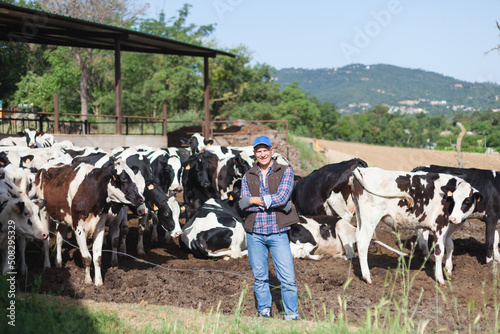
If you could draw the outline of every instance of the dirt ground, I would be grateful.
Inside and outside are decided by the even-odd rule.
[[[483,332],[493,324],[498,307],[498,277],[495,264],[485,264],[484,223],[473,220],[464,224],[464,228],[454,235],[455,248],[453,276],[449,285],[439,287],[435,284],[432,260],[425,263],[417,250],[411,259],[401,260],[394,254],[376,247],[370,251],[369,260],[373,284],[368,286],[361,278],[358,259],[347,261],[336,258],[326,258],[318,261],[298,259],[294,261],[296,277],[300,299],[300,314],[303,319],[313,320],[315,316],[323,319],[323,305],[337,316],[342,311],[350,323],[363,323],[366,319],[366,309],[378,305],[384,298],[391,301],[381,311],[396,312],[400,310],[416,322],[429,321],[428,329],[444,328],[448,330],[464,331],[471,326],[478,332]],[[158,243],[152,244],[147,237],[145,244],[146,254],[143,258],[146,262],[123,256],[119,258],[119,267],[110,267],[110,253],[106,252],[102,258],[104,286],[98,288],[85,284],[80,252],[67,244],[63,249],[64,268],[42,269],[43,257],[36,243],[29,244],[27,257],[29,270],[28,278],[18,276],[18,283],[21,289],[29,290],[34,287],[43,293],[106,302],[169,305],[208,312],[220,305],[220,310],[225,314],[233,314],[243,289],[248,291],[243,307],[243,315],[256,316],[252,274],[247,258],[225,260],[196,258],[180,249],[176,240],[161,238]],[[456,153],[371,146],[366,145],[324,141],[325,153],[331,163],[355,157],[363,159],[373,166],[398,170],[410,170],[415,166],[436,163],[456,166]],[[464,154],[465,167],[492,168],[499,165],[499,155],[476,155]],[[376,237],[392,246],[397,247],[397,239],[391,228],[379,224]],[[130,255],[136,256],[137,230],[137,220],[133,218],[127,242],[127,250]],[[415,238],[414,232],[403,232],[401,236],[404,250],[409,253]],[[273,289],[273,316],[279,316],[279,289]],[[272,264],[270,264],[270,283],[274,286],[279,285]],[[473,324],[477,314],[481,315],[477,323]],[[406,271],[398,270],[402,266],[410,269]],[[298,162],[291,159],[292,166]]]

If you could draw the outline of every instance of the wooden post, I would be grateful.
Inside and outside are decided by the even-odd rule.
[[[209,98],[209,59],[205,55],[204,60],[204,110],[205,114],[203,132],[203,136],[208,139],[213,139],[211,138],[210,127],[210,121]]]
[[[163,119],[162,124],[163,132],[162,134],[165,138],[167,135],[167,103],[163,104]]]
[[[459,168],[463,168],[463,163],[461,147],[462,140],[465,134],[466,134],[466,130],[464,126],[459,122],[457,122],[457,126],[459,126],[461,130],[461,131],[457,139],[457,159],[459,167]]]
[[[121,96],[121,67],[120,46],[120,42],[117,38],[115,41],[115,111],[116,117],[116,134],[121,134],[122,111]]]
[[[59,134],[59,98],[58,94],[55,94],[54,97],[54,134]]]

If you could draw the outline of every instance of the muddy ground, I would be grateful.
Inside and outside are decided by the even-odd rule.
[[[429,322],[428,328],[442,328],[464,331],[471,325],[478,332],[486,331],[494,323],[497,301],[498,277],[493,264],[485,264],[484,223],[474,220],[465,223],[463,228],[454,235],[455,248],[453,277],[448,285],[438,287],[434,281],[433,260],[425,262],[418,251],[409,259],[402,261],[394,254],[378,247],[372,247],[369,260],[373,284],[369,285],[362,281],[358,259],[347,261],[337,258],[327,258],[317,261],[298,259],[294,261],[296,277],[300,299],[300,313],[302,318],[312,320],[316,317],[323,319],[323,305],[337,316],[342,312],[351,323],[363,323],[366,318],[366,309],[379,304],[383,298],[392,301],[382,309],[391,312],[402,310],[415,319]],[[80,299],[121,303],[143,303],[165,305],[197,309],[206,313],[220,305],[220,311],[226,314],[233,314],[242,292],[247,291],[243,309],[243,315],[254,316],[256,312],[252,274],[247,258],[225,260],[221,259],[198,259],[180,249],[176,240],[161,238],[159,242],[153,244],[146,238],[145,246],[147,263],[121,255],[118,267],[110,267],[110,253],[106,252],[102,258],[104,286],[98,288],[84,284],[84,274],[79,251],[66,244],[63,253],[64,268],[42,269],[43,259],[38,243],[29,244],[27,257],[29,270],[28,277],[18,276],[18,284],[22,290],[36,289],[40,292]],[[397,248],[397,238],[393,231],[384,225],[377,227],[377,238]],[[136,257],[137,229],[137,220],[133,218],[127,242],[128,254]],[[414,232],[402,232],[401,237],[404,250],[409,253],[415,238]],[[273,316],[278,317],[281,309],[278,303],[280,291],[276,288],[273,292]],[[337,156],[355,153],[362,157],[361,147],[356,146],[356,152],[349,146],[346,152],[337,152]],[[275,286],[279,285],[272,264],[270,264],[270,283]],[[385,148],[384,159],[391,159],[391,148]],[[392,159],[397,162],[403,153],[398,150]],[[365,148],[368,153],[375,149],[370,146]],[[401,265],[410,269],[401,272]],[[422,161],[414,165],[433,163]],[[477,314],[482,316],[473,324]],[[368,161],[372,166],[378,163]],[[70,242],[77,244],[73,237]]]

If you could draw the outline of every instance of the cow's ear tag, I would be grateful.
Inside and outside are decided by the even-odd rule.
[[[186,210],[186,207],[184,206],[185,205],[181,206],[181,211],[183,214]]]
[[[186,170],[190,170],[190,165],[188,164],[185,168]]]
[[[4,166],[4,163],[0,161],[0,166]]]
[[[38,137],[42,137],[42,134],[39,134]]]
[[[28,157],[25,162],[27,163],[31,163],[29,162],[31,161]]]
[[[482,197],[478,197],[477,200],[478,204],[480,202],[481,198]]]
[[[112,175],[114,181],[116,181],[117,180],[115,176],[116,175]]]
[[[14,208],[15,208],[15,212],[16,214],[20,214],[21,212],[20,208],[16,205]]]
[[[233,201],[234,199],[232,195],[230,195],[229,198],[230,201]]]
[[[452,191],[448,190],[447,195],[448,197],[452,197],[453,193]]]
[[[152,184],[151,183],[148,187],[149,190],[153,190],[154,189],[154,185]]]
[[[156,204],[153,204],[153,210],[156,211],[158,210],[158,208]]]

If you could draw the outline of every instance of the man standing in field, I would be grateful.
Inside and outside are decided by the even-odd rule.
[[[278,280],[281,284],[282,302],[285,320],[298,320],[298,303],[293,261],[287,232],[291,225],[299,221],[298,215],[290,199],[294,183],[294,174],[291,167],[279,164],[272,159],[274,149],[269,138],[265,136],[260,136],[255,139],[253,147],[257,162],[244,176],[242,180],[241,198],[239,202],[240,207],[246,214],[245,225],[249,261],[255,278],[254,289],[259,315],[263,317],[271,317],[272,299],[269,282],[268,254],[270,250]]]

